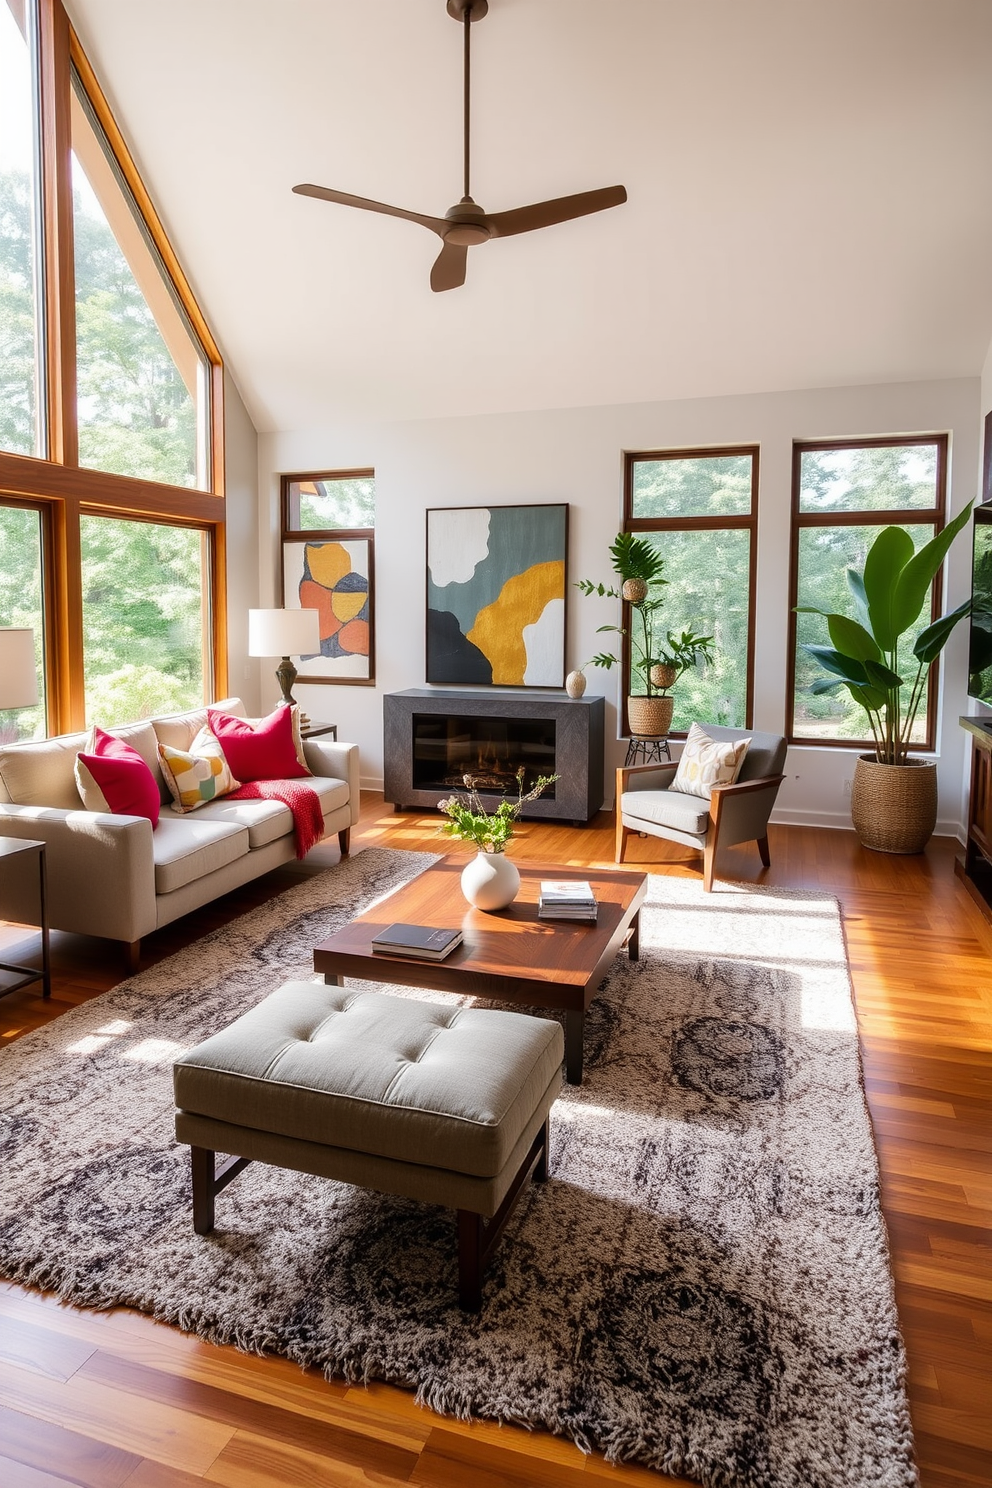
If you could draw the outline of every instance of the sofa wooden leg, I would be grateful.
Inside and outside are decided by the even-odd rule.
[[[338,833],[338,837],[341,856],[344,857],[349,855],[350,847],[350,829],[344,829]]]
[[[138,971],[140,963],[141,940],[139,939],[129,943],[124,941],[125,962],[127,969],[129,975],[133,975]]]
[[[768,869],[770,866],[770,857],[768,840],[767,835],[757,839],[757,845],[762,864]]]

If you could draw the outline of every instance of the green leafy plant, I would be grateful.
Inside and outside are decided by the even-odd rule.
[[[438,802],[436,807],[450,819],[439,825],[438,832],[454,839],[473,842],[481,852],[502,853],[513,834],[515,823],[524,805],[540,796],[546,788],[558,779],[559,775],[540,776],[530,790],[525,793],[523,787],[525,773],[522,766],[516,773],[517,795],[515,800],[503,799],[492,813],[488,812],[471,774],[466,774],[463,779],[467,794],[466,800],[453,796]]]
[[[913,725],[924,693],[931,665],[943,648],[955,626],[972,609],[970,599],[922,630],[912,649],[917,671],[911,679],[903,676],[904,663],[900,656],[900,642],[921,615],[933,580],[953,540],[967,523],[972,503],[918,552],[905,528],[889,526],[880,533],[866,555],[863,573],[847,568],[847,577],[857,618],[805,606],[796,607],[798,612],[820,614],[826,619],[831,646],[808,644],[802,646],[830,675],[815,679],[809,690],[814,695],[832,694],[844,686],[868,715],[878,764],[906,765]],[[904,709],[901,692],[909,680],[911,693]]]
[[[684,631],[677,637],[668,631],[663,646],[654,634],[654,617],[664,604],[664,596],[651,593],[654,587],[668,584],[662,576],[664,561],[655,545],[637,534],[620,532],[609,549],[614,570],[620,580],[620,588],[586,580],[576,581],[576,587],[587,596],[618,598],[631,605],[630,626],[605,625],[598,627],[597,633],[612,632],[623,636],[630,635],[631,668],[643,674],[646,696],[663,695],[689,667],[713,660],[713,638]],[[621,660],[614,653],[603,651],[582,665],[592,665],[609,670]],[[660,681],[656,668],[674,668],[675,677]]]

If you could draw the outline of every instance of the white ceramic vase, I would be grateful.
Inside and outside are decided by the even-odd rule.
[[[565,689],[567,694],[571,699],[576,700],[582,697],[586,689],[587,680],[583,670],[577,668],[568,674],[565,681]]]
[[[502,853],[488,853],[480,851],[464,868],[461,875],[461,888],[467,902],[476,908],[485,911],[492,911],[504,908],[513,901],[520,889],[520,877],[516,866]]]

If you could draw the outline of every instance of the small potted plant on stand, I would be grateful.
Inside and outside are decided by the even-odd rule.
[[[969,518],[972,503],[918,552],[904,528],[890,526],[881,532],[866,555],[863,573],[846,570],[857,619],[807,606],[797,609],[826,617],[831,646],[805,644],[803,648],[830,674],[813,681],[809,692],[820,697],[845,687],[868,716],[874,742],[874,753],[861,755],[856,763],[852,792],[852,821],[862,845],[881,852],[920,853],[933,833],[937,812],[936,763],[909,756],[913,725],[925,692],[931,666],[941,652],[956,624],[970,612],[970,599],[923,630],[912,647],[916,668],[915,676],[904,677],[899,643],[920,617],[933,580],[951,544]],[[908,682],[910,694],[904,704],[902,693]]]
[[[449,837],[474,843],[478,850],[476,857],[467,864],[461,875],[461,887],[466,900],[476,908],[489,911],[505,908],[516,897],[520,887],[520,877],[515,865],[505,855],[506,845],[512,837],[515,824],[524,805],[540,796],[546,788],[559,778],[557,774],[539,777],[529,791],[523,792],[524,772],[522,766],[517,772],[517,796],[515,800],[503,798],[493,812],[488,812],[476,788],[474,777],[467,773],[463,778],[467,793],[465,799],[453,796],[437,802],[437,808],[449,818],[438,827],[439,832]]]
[[[663,596],[652,597],[652,586],[668,584],[662,576],[664,561],[654,544],[633,533],[619,533],[610,549],[613,567],[620,580],[620,589],[586,580],[576,582],[583,594],[617,598],[630,605],[629,624],[600,626],[597,633],[612,632],[630,637],[631,672],[638,671],[644,679],[645,693],[628,692],[627,714],[632,734],[637,737],[664,737],[670,730],[674,701],[669,690],[690,666],[713,660],[713,638],[684,630],[679,638],[668,632],[663,646],[654,635],[654,617],[664,602]],[[620,660],[614,653],[601,652],[585,664],[609,669]]]

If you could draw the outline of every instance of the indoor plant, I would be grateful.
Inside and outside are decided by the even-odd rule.
[[[460,882],[466,898],[476,909],[491,910],[503,908],[515,898],[520,886],[519,874],[515,866],[505,855],[505,848],[512,836],[516,821],[524,805],[540,796],[546,788],[558,779],[558,775],[539,776],[529,791],[523,792],[525,770],[521,767],[516,773],[517,795],[515,801],[504,797],[493,812],[488,812],[475,784],[475,778],[470,774],[465,775],[466,798],[452,796],[437,802],[437,808],[449,818],[438,827],[439,833],[455,839],[474,843],[479,851],[463,871]]]
[[[856,618],[807,606],[796,609],[826,617],[831,646],[807,644],[803,647],[830,675],[815,679],[809,691],[818,696],[846,687],[869,718],[875,752],[858,758],[852,790],[852,819],[864,846],[891,852],[921,852],[937,822],[936,764],[909,756],[912,730],[931,668],[955,626],[971,609],[970,599],[922,630],[912,648],[916,675],[904,677],[899,643],[921,615],[933,580],[953,540],[968,521],[972,503],[918,552],[904,527],[886,526],[866,554],[863,572],[846,570]],[[901,690],[909,683],[909,696],[904,706]]]
[[[620,580],[620,589],[583,579],[576,584],[584,594],[618,598],[630,605],[629,624],[600,626],[597,632],[614,632],[629,638],[631,674],[638,671],[644,679],[644,694],[634,694],[632,685],[627,698],[627,714],[632,734],[647,737],[663,736],[669,732],[674,703],[669,690],[689,667],[712,659],[713,638],[684,631],[677,637],[668,631],[663,645],[654,632],[654,619],[664,602],[664,596],[652,594],[653,587],[668,584],[662,576],[664,561],[655,545],[637,534],[620,532],[609,549],[613,566]],[[609,669],[620,660],[613,653],[603,651],[584,663]]]

